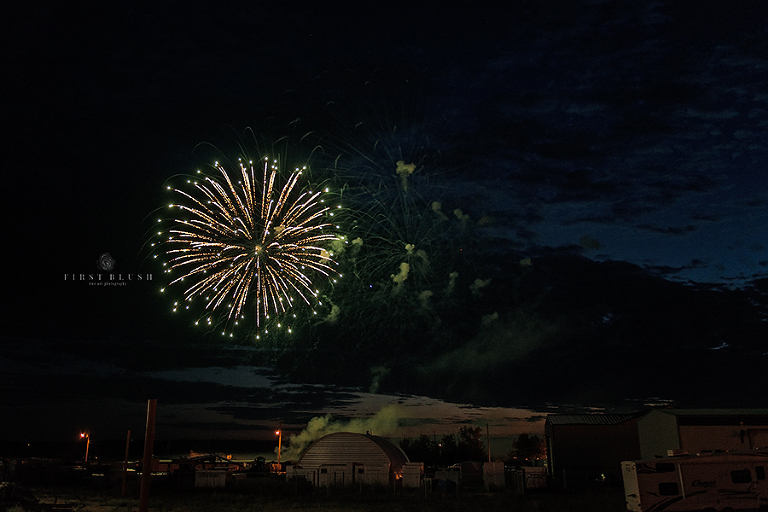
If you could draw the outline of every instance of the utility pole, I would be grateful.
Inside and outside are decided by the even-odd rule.
[[[129,451],[131,435],[131,431],[130,428],[127,432],[125,451],[124,467],[122,481],[121,495],[125,496],[128,465]]]
[[[148,403],[144,450],[142,468],[142,474],[139,504],[139,512],[148,512],[149,489],[151,480],[153,447],[155,430],[157,399],[150,399]]]
[[[281,428],[275,432],[278,436],[278,456],[277,460],[278,466],[278,472],[281,458],[281,450],[282,430],[282,425],[281,423],[280,427]]]
[[[87,463],[88,461],[89,448],[90,440],[90,436],[89,432],[85,432],[80,434],[81,438],[85,438],[86,440],[86,449],[84,462]]]

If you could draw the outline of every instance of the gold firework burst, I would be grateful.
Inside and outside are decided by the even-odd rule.
[[[332,213],[321,198],[323,191],[299,191],[297,185],[306,167],[292,171],[281,189],[277,183],[280,178],[277,160],[263,158],[263,175],[257,179],[257,168],[261,171],[261,165],[239,161],[239,178],[236,182],[218,161],[213,166],[218,172],[215,178],[204,176],[198,181],[189,181],[192,190],[188,192],[168,186],[181,197],[180,202],[169,207],[178,212],[172,228],[165,232],[168,258],[166,271],[170,274],[181,273],[178,277],[173,276],[169,286],[191,283],[182,291],[185,303],[201,297],[206,310],[223,312],[228,322],[241,320],[249,308],[255,313],[257,329],[272,314],[280,315],[292,308],[297,297],[308,303],[319,294],[313,285],[313,277],[332,275],[336,264],[327,246],[338,238],[328,220]]]

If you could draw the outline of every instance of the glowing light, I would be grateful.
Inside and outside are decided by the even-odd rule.
[[[238,182],[217,161],[214,166],[218,174],[194,184],[189,192],[169,187],[182,198],[172,204],[180,217],[175,219],[166,242],[169,270],[179,270],[183,274],[171,281],[169,286],[178,285],[186,278],[192,283],[183,292],[184,300],[202,299],[206,310],[221,311],[227,322],[243,316],[244,309],[253,307],[257,328],[272,314],[281,315],[294,305],[292,295],[297,294],[307,305],[319,295],[312,280],[319,275],[329,277],[335,265],[327,246],[338,238],[329,228],[333,226],[322,221],[329,209],[320,203],[321,192],[301,192],[298,187],[301,169],[290,173],[282,189],[277,184],[280,174],[276,159],[271,164],[266,157],[263,161],[263,176],[256,177],[258,167],[240,162]],[[228,328],[222,335],[233,335]]]

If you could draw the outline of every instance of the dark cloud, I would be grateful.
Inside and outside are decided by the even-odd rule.
[[[695,231],[699,228],[691,224],[683,226],[660,226],[645,224],[636,226],[638,229],[651,231],[664,234],[679,235],[684,235]]]
[[[718,215],[714,214],[710,212],[697,212],[699,213],[694,213],[690,215],[691,220],[702,221],[715,222],[722,219],[722,217]]]
[[[752,196],[744,200],[744,204],[750,207],[759,208],[765,207],[768,203],[768,199],[764,196]]]
[[[586,249],[595,250],[599,250],[603,245],[596,239],[588,235],[583,235],[579,241],[580,245]]]

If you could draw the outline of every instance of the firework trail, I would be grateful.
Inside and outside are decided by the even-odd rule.
[[[241,322],[249,312],[254,314],[258,330],[271,315],[281,316],[293,307],[297,297],[309,305],[319,294],[312,279],[319,275],[329,277],[336,272],[330,245],[340,240],[329,221],[333,213],[325,203],[322,192],[299,191],[297,186],[305,167],[291,172],[284,186],[278,187],[280,173],[277,160],[263,158],[263,176],[257,176],[261,165],[239,160],[239,175],[237,181],[217,161],[213,166],[218,172],[215,178],[204,176],[198,181],[188,180],[192,190],[188,192],[168,186],[181,200],[169,206],[177,213],[171,229],[161,233],[168,258],[165,272],[172,275],[169,286],[184,286],[183,300],[188,303],[200,298],[208,312],[206,322],[211,325],[213,312],[218,312],[228,324]],[[174,311],[181,306],[175,302]]]
[[[464,192],[451,186],[452,160],[431,142],[418,125],[404,123],[382,128],[371,118],[351,126],[339,115],[339,129],[321,138],[318,144],[324,150],[315,154],[313,164],[333,174],[337,183],[343,183],[346,234],[349,240],[346,250],[337,254],[348,278],[335,289],[330,299],[338,312],[333,318],[333,344],[343,343],[343,339],[357,340],[355,347],[380,344],[383,338],[389,346],[412,336],[426,336],[428,331],[444,323],[443,315],[453,318],[460,294],[453,291],[471,275],[466,271],[468,247],[474,234],[471,224],[464,229],[451,204]],[[348,336],[341,334],[348,329],[352,330]]]

